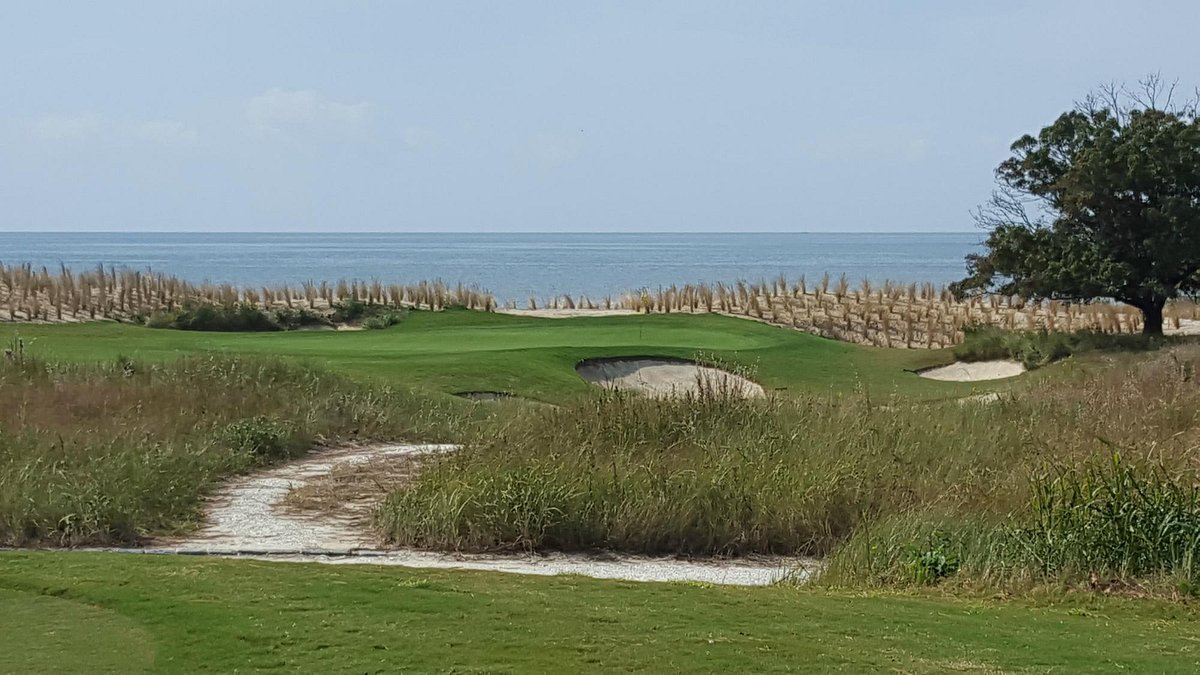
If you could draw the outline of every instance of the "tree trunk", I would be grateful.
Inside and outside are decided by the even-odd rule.
[[[1138,305],[1144,315],[1142,335],[1163,336],[1164,313],[1165,299],[1155,299]]]

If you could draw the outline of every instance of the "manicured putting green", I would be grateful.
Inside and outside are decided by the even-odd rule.
[[[402,324],[389,330],[349,332],[233,333],[188,332],[109,323],[7,326],[0,330],[0,338],[9,339],[16,332],[28,340],[30,353],[48,358],[84,361],[109,360],[122,356],[158,361],[186,354],[211,351],[282,356],[325,364],[349,373],[447,393],[466,391],[500,391],[542,400],[587,392],[590,387],[573,370],[580,360],[597,357],[644,356],[711,359],[746,368],[768,390],[805,391],[847,391],[862,387],[879,396],[895,392],[933,398],[960,395],[974,389],[969,385],[924,380],[910,371],[951,361],[950,355],[940,351],[871,348],[822,338],[753,321],[714,315],[646,315],[548,319],[465,311],[413,312]]]

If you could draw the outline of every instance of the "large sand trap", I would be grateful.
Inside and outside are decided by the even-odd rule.
[[[731,391],[745,397],[761,397],[766,394],[761,386],[745,377],[716,368],[680,359],[669,359],[658,357],[631,357],[587,359],[577,365],[576,370],[583,379],[599,386],[618,390],[635,391],[654,397],[663,398],[698,393],[703,388]]]
[[[1018,376],[1026,371],[1024,365],[1017,361],[1005,360],[995,360],[993,361],[965,362],[958,362],[945,366],[924,370],[918,373],[920,377],[941,381],[970,382],[1003,379]]]
[[[218,492],[207,508],[208,525],[188,539],[161,542],[159,547],[140,549],[104,549],[135,553],[210,555],[286,561],[392,565],[420,568],[466,569],[538,575],[576,574],[598,578],[640,581],[688,581],[737,585],[765,585],[786,579],[803,581],[820,568],[815,560],[783,557],[760,557],[729,561],[694,561],[649,556],[560,553],[545,555],[514,554],[510,555],[458,554],[408,549],[379,550],[366,526],[371,505],[346,505],[342,512],[317,516],[285,510],[284,501],[290,491],[345,464],[409,459],[457,450],[454,445],[393,445],[343,448],[316,453],[292,463],[235,479]]]

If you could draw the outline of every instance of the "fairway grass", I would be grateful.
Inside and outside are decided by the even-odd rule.
[[[563,396],[584,395],[592,388],[573,370],[580,360],[599,357],[646,356],[712,360],[747,369],[767,391],[844,392],[861,388],[878,395],[897,393],[933,398],[961,395],[978,388],[967,384],[926,381],[910,371],[953,361],[948,351],[871,348],[827,339],[758,322],[715,315],[646,315],[548,319],[461,310],[413,312],[402,324],[391,329],[353,332],[219,333],[153,329],[109,322],[74,324],[6,326],[0,329],[0,339],[6,343],[17,333],[28,342],[30,354],[51,360],[102,361],[123,357],[157,362],[188,354],[211,351],[282,356],[325,365],[346,373],[448,394],[461,391],[497,391],[553,402]]]
[[[600,670],[746,672],[785,670],[894,670],[924,672],[955,670],[1029,670],[1181,672],[1200,668],[1200,618],[1190,606],[1089,596],[1013,601],[896,595],[847,594],[783,587],[752,589],[676,584],[595,581],[576,577],[533,578],[501,574],[109,554],[0,552],[0,643],[7,667],[23,672],[121,669],[177,672],[282,669],[310,672],[440,671],[575,672]]]

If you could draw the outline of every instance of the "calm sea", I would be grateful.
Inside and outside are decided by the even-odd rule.
[[[802,233],[770,234],[515,234],[83,233],[0,233],[0,262],[30,262],[55,268],[61,263],[76,269],[93,267],[99,263],[165,272],[192,281],[229,282],[242,285],[297,284],[305,280],[372,279],[398,283],[437,279],[478,285],[495,293],[501,302],[568,293],[599,298],[624,291],[695,282],[771,279],[782,273],[793,279],[804,273],[813,282],[826,272],[836,277],[844,272],[855,284],[861,279],[945,283],[964,276],[964,256],[978,249],[980,232],[864,234]]]

